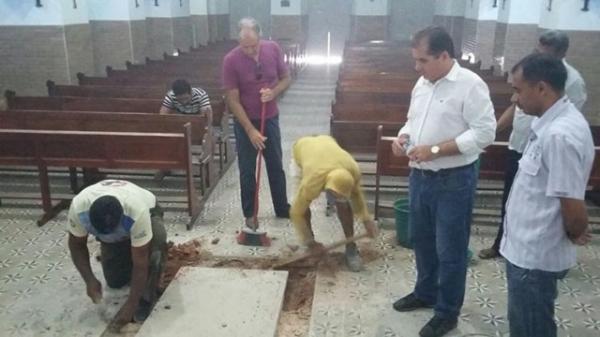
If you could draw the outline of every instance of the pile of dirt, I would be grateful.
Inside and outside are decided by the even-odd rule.
[[[173,279],[182,266],[190,266],[199,265],[204,258],[210,253],[206,252],[202,252],[200,248],[201,246],[200,242],[196,240],[192,240],[175,246],[172,242],[168,242],[168,257],[160,283],[160,289],[164,290]]]

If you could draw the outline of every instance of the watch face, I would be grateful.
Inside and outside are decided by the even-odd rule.
[[[439,146],[433,146],[432,148],[431,146],[431,152],[434,154],[440,153],[439,152],[440,149]]]

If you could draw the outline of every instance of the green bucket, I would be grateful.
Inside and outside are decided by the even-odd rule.
[[[396,232],[397,243],[402,246],[406,248],[413,249],[412,243],[410,238],[409,219],[409,200],[406,198],[402,198],[395,201],[394,205]]]

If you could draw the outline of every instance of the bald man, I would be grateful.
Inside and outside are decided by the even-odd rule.
[[[289,86],[291,79],[281,49],[274,41],[260,40],[260,28],[257,21],[251,18],[244,18],[239,23],[239,46],[232,50],[225,56],[223,64],[223,79],[228,107],[235,117],[234,128],[239,165],[242,207],[247,226],[251,228],[254,206],[256,157],[259,149],[263,150],[275,214],[280,218],[289,218],[289,206],[286,190],[286,179],[282,164],[281,139],[276,98]],[[266,104],[265,127],[264,134],[260,134],[261,107]]]

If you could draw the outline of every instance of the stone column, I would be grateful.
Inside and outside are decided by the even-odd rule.
[[[388,39],[388,31],[390,7],[388,0],[353,0],[351,19],[351,27],[349,40],[353,41],[384,40]]]

